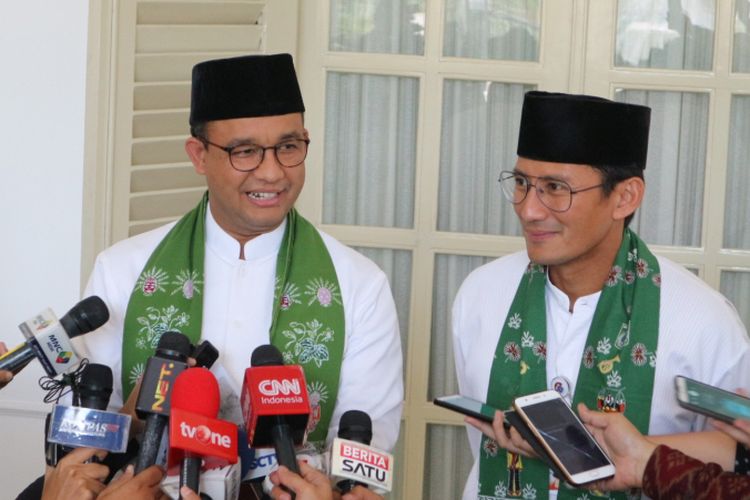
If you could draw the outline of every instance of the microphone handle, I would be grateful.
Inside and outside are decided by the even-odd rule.
[[[200,483],[200,468],[203,460],[198,456],[194,456],[191,454],[187,453],[183,459],[180,471],[180,488],[183,486],[187,486],[196,493],[199,493]],[[182,500],[182,496],[180,493],[179,498]]]
[[[21,344],[20,346],[0,357],[0,370],[6,370],[11,371],[14,375],[21,371],[26,365],[36,357],[34,350],[27,344]]]
[[[356,486],[363,486],[367,488],[367,484],[354,480],[349,479],[343,480],[338,482],[336,486],[340,491],[342,495],[347,493]]]
[[[162,415],[154,414],[149,414],[146,418],[143,438],[136,462],[135,469],[136,474],[155,464],[164,430],[168,422],[168,418]]]
[[[301,473],[296,458],[296,454],[293,442],[291,438],[291,431],[283,416],[275,416],[276,422],[271,427],[271,435],[274,445],[276,455],[277,463],[286,467],[291,471],[301,476]],[[292,500],[295,500],[295,493],[286,487],[282,487],[291,495]]]

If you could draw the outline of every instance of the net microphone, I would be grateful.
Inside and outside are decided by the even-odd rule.
[[[381,493],[389,492],[392,488],[393,470],[393,455],[369,446],[372,438],[372,424],[371,419],[367,413],[357,410],[349,410],[342,415],[339,425],[338,437],[334,439],[331,449],[331,465],[330,470],[331,476],[338,479],[337,486],[343,494],[348,493],[355,485],[372,486],[376,492]]]
[[[261,345],[252,352],[251,367],[246,370],[241,396],[241,406],[249,443],[254,448],[274,447],[277,463],[299,474],[294,445],[301,445],[305,442],[308,422],[310,414],[310,406],[303,369],[297,365],[284,365],[281,353],[273,345]]]
[[[237,426],[230,422],[216,419],[220,404],[220,398],[218,382],[212,373],[206,368],[192,368],[183,372],[176,378],[172,394],[170,421],[170,448],[169,465],[180,463],[180,487],[187,486],[196,492],[200,492],[201,476],[201,464],[205,462],[205,469],[215,469],[237,463]],[[236,468],[236,478],[239,474],[239,468]]]
[[[0,370],[7,370],[17,375],[34,357],[39,360],[48,376],[52,377],[68,371],[77,364],[79,360],[71,344],[70,339],[97,329],[109,320],[109,311],[102,299],[97,296],[90,296],[77,303],[58,321],[50,308],[46,309],[19,326],[26,339],[26,341],[0,357]]]
[[[139,418],[145,419],[145,428],[135,467],[136,474],[156,463],[159,449],[165,428],[169,421],[170,409],[170,400],[175,378],[187,368],[187,358],[191,351],[191,345],[188,337],[178,332],[165,332],[160,339],[154,355],[150,357],[145,368],[136,404],[136,412]]]

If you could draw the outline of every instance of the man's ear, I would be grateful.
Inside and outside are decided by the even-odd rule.
[[[615,219],[623,219],[635,212],[642,202],[645,192],[645,183],[643,179],[639,177],[631,177],[617,184],[615,188],[615,192],[617,196],[617,203],[613,215]]]
[[[196,172],[201,175],[205,175],[206,168],[205,166],[204,157],[206,153],[206,148],[202,142],[195,137],[191,136],[186,141],[185,146],[185,150],[194,166]]]

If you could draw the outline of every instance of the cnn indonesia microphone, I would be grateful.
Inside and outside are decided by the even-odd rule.
[[[376,493],[381,494],[391,491],[393,478],[393,456],[389,453],[377,449],[369,445],[372,438],[372,423],[368,414],[358,410],[349,410],[342,415],[339,425],[338,437],[334,439],[331,449],[331,463],[330,472],[331,476],[338,480],[337,486],[344,495],[356,485],[371,486]]]
[[[304,373],[299,365],[284,365],[281,353],[273,345],[261,345],[254,350],[251,357],[251,367],[246,370],[241,396],[242,413],[248,438],[248,444],[254,448],[274,447],[278,464],[300,474],[295,452],[295,445],[302,445],[305,441],[310,411],[310,407]]]
[[[112,371],[109,366],[92,363],[86,366],[81,374],[81,379],[77,386],[81,406],[70,406],[56,405],[50,415],[47,439],[48,465],[56,465],[72,448],[81,447],[97,448],[119,453],[126,451],[131,420],[129,415],[106,411],[113,385]]]
[[[237,444],[237,426],[233,423],[216,419],[220,404],[219,386],[213,374],[207,368],[192,368],[182,372],[175,380],[172,395],[169,431],[170,451],[168,464],[170,469],[180,463],[180,477],[179,486],[187,486],[198,494],[201,490],[201,464],[206,469],[216,469],[231,464],[236,464],[238,459]],[[239,467],[235,467],[233,487],[220,492],[212,491],[211,498],[236,498],[239,490]]]
[[[179,332],[165,332],[160,338],[154,355],[149,358],[143,375],[141,385],[136,404],[136,412],[139,418],[145,419],[145,427],[135,467],[136,474],[155,464],[166,425],[169,421],[170,409],[170,397],[174,382],[178,375],[187,368],[187,359],[192,347],[188,338]]]
[[[0,357],[0,370],[7,370],[16,374],[35,358],[39,360],[48,376],[52,377],[68,371],[77,364],[79,360],[72,346],[70,339],[97,329],[109,320],[109,311],[102,299],[97,296],[90,296],[80,301],[58,321],[50,308],[46,309],[27,321],[18,325],[27,341]]]

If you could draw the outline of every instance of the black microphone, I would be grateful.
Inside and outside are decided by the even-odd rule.
[[[81,372],[80,381],[74,385],[74,390],[77,394],[74,399],[80,402],[74,402],[74,406],[105,411],[108,405],[113,388],[113,375],[110,366],[90,362]],[[49,429],[51,413],[48,413],[45,424],[45,453],[47,464],[55,467],[59,461],[73,449],[72,447],[46,441]]]
[[[344,439],[364,444],[369,446],[372,439],[372,422],[370,416],[365,412],[358,410],[348,410],[341,417],[339,423],[338,437]],[[342,495],[347,493],[353,488],[358,485],[368,487],[365,483],[348,479],[337,482],[337,488],[341,491]]]
[[[69,339],[76,337],[94,330],[105,324],[109,319],[109,311],[102,299],[97,296],[90,296],[80,301],[67,312],[59,321],[62,331],[55,331],[48,337],[52,342],[57,341],[69,346]],[[0,357],[0,370],[9,370],[15,375],[36,357],[44,366],[50,376],[55,374],[51,366],[47,368],[55,359],[49,360],[43,349],[29,331],[31,338]],[[23,328],[28,324],[24,323],[20,326]]]
[[[166,332],[161,336],[154,355],[149,358],[143,376],[140,390],[136,404],[136,412],[139,418],[145,419],[145,428],[135,467],[136,474],[156,463],[159,447],[166,427],[169,421],[171,393],[176,377],[187,368],[187,359],[191,351],[191,345],[188,337],[178,332]]]

